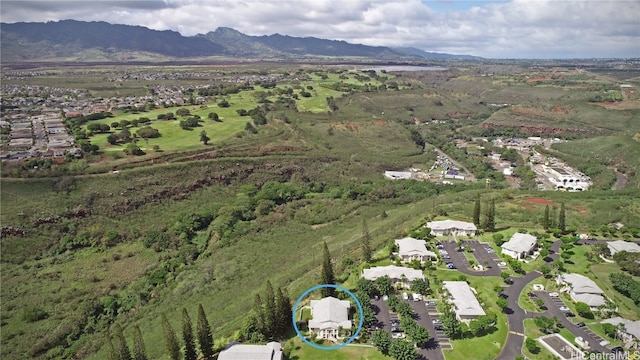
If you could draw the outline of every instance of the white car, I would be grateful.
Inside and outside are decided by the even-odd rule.
[[[395,339],[401,339],[405,338],[405,334],[401,332],[396,332],[392,333],[392,338]]]
[[[423,295],[419,294],[414,293],[413,296],[413,300],[416,301],[420,301],[422,300],[422,296]]]
[[[407,293],[405,292],[404,291],[403,295],[402,295],[404,300],[408,300],[409,298]]]
[[[566,306],[560,306],[559,309],[561,311],[569,311],[569,308]]]
[[[553,292],[548,294],[550,295],[548,296],[553,297],[559,297],[559,294],[557,292]]]

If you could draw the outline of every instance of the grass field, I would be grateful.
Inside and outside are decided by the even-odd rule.
[[[323,360],[327,359],[336,360],[350,360],[354,359],[359,360],[381,360],[392,359],[392,358],[381,354],[375,347],[371,346],[357,344],[349,345],[340,349],[328,351],[314,348],[304,343],[297,336],[294,340],[289,340],[293,342],[293,350],[288,358],[291,360],[304,360],[308,359],[313,360]]]

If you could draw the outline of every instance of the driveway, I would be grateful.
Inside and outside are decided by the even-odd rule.
[[[545,316],[552,317],[556,316],[567,330],[577,337],[579,336],[588,341],[592,351],[603,353],[609,353],[611,350],[599,344],[601,341],[605,340],[587,327],[578,327],[565,316],[563,311],[558,308],[565,305],[560,297],[550,297],[546,291],[537,291],[536,294],[539,298],[543,300],[547,309],[544,314]]]
[[[383,329],[389,333],[391,333],[391,328],[389,308],[387,304],[382,300],[382,296],[378,300],[372,299],[371,302],[372,310],[374,311],[376,320],[376,326]]]
[[[418,349],[418,353],[425,359],[434,360],[444,360],[444,356],[440,347],[435,331],[432,320],[428,312],[424,301],[405,301],[409,303],[414,310],[414,318],[418,324],[429,330],[429,332],[432,337],[430,341],[421,348]]]

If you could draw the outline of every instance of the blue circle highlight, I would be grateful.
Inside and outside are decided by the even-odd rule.
[[[315,348],[321,350],[336,350],[345,346],[353,341],[359,334],[363,326],[364,316],[362,305],[354,294],[342,286],[331,284],[320,284],[305,291],[296,301],[294,305],[292,319],[293,325],[296,333],[302,340],[302,341]],[[304,337],[297,326],[296,315],[300,302],[311,292],[323,288],[334,288],[342,291],[348,294],[352,298],[354,299],[359,311],[359,324],[355,332],[348,340],[341,344],[327,347],[315,344]]]

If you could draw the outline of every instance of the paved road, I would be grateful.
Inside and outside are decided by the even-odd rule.
[[[509,330],[507,339],[501,351],[496,359],[501,360],[513,360],[522,353],[522,347],[524,340],[524,326],[523,321],[527,316],[524,310],[518,305],[518,299],[521,292],[528,283],[543,275],[537,271],[529,273],[524,276],[518,278],[514,278],[514,283],[504,289],[503,293],[507,295],[508,307],[504,310],[507,314],[508,326]]]
[[[616,177],[616,181],[612,187],[611,190],[618,190],[622,189],[626,186],[627,180],[626,176],[623,174],[619,172],[614,169],[614,170]]]

